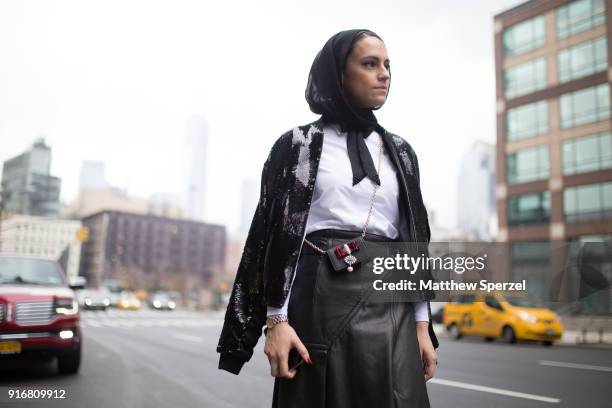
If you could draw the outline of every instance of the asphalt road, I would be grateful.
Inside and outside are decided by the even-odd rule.
[[[220,407],[261,408],[270,406],[273,383],[261,340],[252,360],[246,364],[239,377],[216,369],[218,359],[215,349],[221,325],[220,315],[178,311],[162,312],[144,310],[137,312],[82,312],[84,338],[82,367],[77,376],[58,376],[53,363],[24,365],[18,369],[0,366],[0,390],[5,394],[10,387],[66,390],[66,400],[0,402],[0,406],[71,407]],[[440,361],[436,377],[427,383],[432,407],[472,408],[477,407],[609,407],[612,378],[612,349],[591,349],[563,346],[546,348],[535,344],[508,345],[499,343],[486,343],[477,339],[463,339],[457,342],[442,338],[438,352]]]

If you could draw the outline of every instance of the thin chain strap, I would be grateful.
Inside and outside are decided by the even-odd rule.
[[[374,188],[370,199],[369,208],[367,218],[364,224],[363,230],[361,236],[365,237],[373,209],[374,202],[377,191],[380,186],[375,183],[371,180]],[[377,173],[379,176],[379,181],[383,182],[380,178],[381,170],[381,162],[383,147],[383,143],[382,136],[380,136],[379,143],[378,142],[379,150],[377,168]],[[326,252],[313,243],[306,239],[304,240],[307,244],[322,254]]]

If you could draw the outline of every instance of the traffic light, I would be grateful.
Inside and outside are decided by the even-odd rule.
[[[87,242],[89,239],[89,228],[85,227],[81,227],[76,231],[76,235],[77,239],[81,242]]]

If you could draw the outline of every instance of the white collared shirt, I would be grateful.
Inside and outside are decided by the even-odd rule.
[[[353,175],[346,144],[346,133],[341,133],[339,127],[331,124],[323,128],[324,137],[321,155],[306,227],[306,234],[323,229],[336,229],[362,231],[368,212],[374,184],[367,176],[354,186],[352,185]],[[399,187],[395,168],[383,146],[379,176],[381,183],[376,194],[372,214],[368,225],[367,232],[395,239],[400,235],[396,227],[399,223]],[[382,141],[381,136],[374,130],[365,140],[366,144],[376,168],[378,169],[379,145]],[[427,302],[415,302],[415,321],[429,321]],[[287,314],[290,292],[281,308],[267,307],[267,315],[280,314]]]
[[[367,176],[354,186],[351,166],[347,150],[346,133],[341,133],[335,125],[323,127],[324,139],[310,210],[306,227],[306,234],[323,229],[340,229],[362,231],[367,215],[374,184]],[[379,175],[381,182],[376,194],[372,214],[367,228],[368,232],[394,239],[400,235],[396,227],[399,223],[399,187],[395,169],[386,150],[383,148]],[[366,144],[376,168],[378,168],[379,145],[382,141],[381,136],[374,130],[365,140]]]

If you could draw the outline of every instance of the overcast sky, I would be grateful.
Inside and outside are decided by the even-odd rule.
[[[261,167],[274,141],[287,129],[315,120],[304,98],[307,75],[314,56],[332,34],[348,28],[370,28],[385,40],[391,61],[393,79],[387,103],[376,113],[381,125],[411,142],[419,157],[425,203],[443,225],[453,226],[456,218],[457,180],[460,158],[476,139],[495,142],[495,91],[493,41],[493,15],[523,1],[512,0],[366,1],[180,1],[0,0],[0,161],[23,152],[41,134],[52,148],[52,174],[62,178],[62,200],[68,202],[76,196],[79,170],[82,160],[100,160],[106,163],[108,181],[134,195],[146,197],[155,192],[181,192],[185,183],[181,157],[187,122],[192,115],[203,115],[210,125],[207,177],[206,220],[237,227],[239,223],[241,179],[260,177]]]

